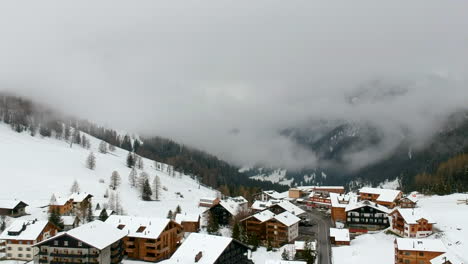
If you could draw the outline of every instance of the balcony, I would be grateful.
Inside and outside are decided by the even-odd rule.
[[[56,252],[52,252],[51,251],[50,256],[56,257],[73,258],[85,258],[88,256],[85,254],[79,254],[63,253]]]
[[[48,259],[39,259],[39,263],[48,263]]]
[[[45,255],[48,255],[48,251],[39,251],[38,255],[43,255],[41,256]]]

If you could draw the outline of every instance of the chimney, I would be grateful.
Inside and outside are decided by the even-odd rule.
[[[202,256],[202,251],[200,251],[195,257],[195,261],[197,264],[197,262],[201,260],[199,259],[201,259],[203,255]]]

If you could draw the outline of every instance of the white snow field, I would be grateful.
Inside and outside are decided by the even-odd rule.
[[[94,195],[93,204],[106,202],[103,196],[109,184],[109,179],[113,171],[118,171],[123,181],[118,190],[125,214],[139,216],[166,217],[169,210],[174,211],[179,204],[183,212],[192,213],[198,213],[202,211],[198,206],[199,197],[216,196],[216,191],[197,185],[196,181],[185,175],[173,177],[154,168],[154,161],[144,158],[144,169],[150,176],[150,184],[156,174],[160,177],[161,185],[166,187],[167,191],[161,190],[160,201],[145,202],[140,199],[138,189],[130,186],[128,179],[130,171],[126,164],[127,151],[117,148],[115,152],[102,154],[97,151],[100,140],[87,135],[91,142],[92,146],[90,150],[85,149],[78,145],[71,147],[64,141],[51,138],[43,138],[37,134],[34,138],[27,133],[17,133],[4,124],[0,124],[0,199],[15,199],[22,200],[29,204],[26,212],[32,215],[23,218],[47,218],[46,208],[39,208],[48,205],[50,198],[53,193],[57,196],[69,196],[70,188],[74,180],[78,181],[82,192],[87,192]],[[85,161],[91,150],[96,155],[96,170],[91,170],[85,167]],[[106,183],[100,183],[99,179],[104,179]],[[143,170],[137,170],[139,174]],[[183,197],[175,193],[180,193]]]
[[[464,263],[468,263],[468,205],[459,203],[458,200],[467,200],[468,194],[453,194],[445,196],[424,196],[420,195],[418,205],[422,209],[436,220],[435,229],[437,229],[436,233],[430,236],[429,239],[438,238],[442,240],[448,251],[459,257]],[[360,236],[351,241],[351,246],[333,247],[332,251],[334,264],[375,263],[376,259],[381,264],[394,264],[394,248],[393,243],[395,236],[391,235],[387,235],[382,232],[375,234],[369,234]]]

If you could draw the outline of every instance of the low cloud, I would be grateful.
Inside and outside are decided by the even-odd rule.
[[[394,1],[387,3],[371,1],[341,1],[330,3],[303,1],[212,1],[177,3],[173,1],[82,1],[78,2],[42,1],[25,5],[14,2],[5,4],[0,11],[0,56],[0,89],[12,91],[45,103],[69,113],[121,130],[148,135],[162,135],[205,150],[239,165],[261,164],[291,168],[315,167],[318,161],[314,153],[278,134],[285,128],[310,126],[312,120],[345,120],[351,122],[370,122],[384,131],[385,141],[379,148],[349,156],[351,164],[367,164],[391,151],[401,136],[413,137],[415,146],[423,145],[448,114],[467,105],[468,38],[465,33],[468,26],[467,1]]]

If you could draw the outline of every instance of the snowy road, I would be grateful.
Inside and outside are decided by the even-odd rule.
[[[331,264],[331,248],[329,238],[329,229],[331,225],[330,219],[328,217],[324,216],[319,212],[314,210],[307,210],[308,216],[310,220],[316,223],[316,237],[317,241],[318,259],[318,263],[323,264]]]

